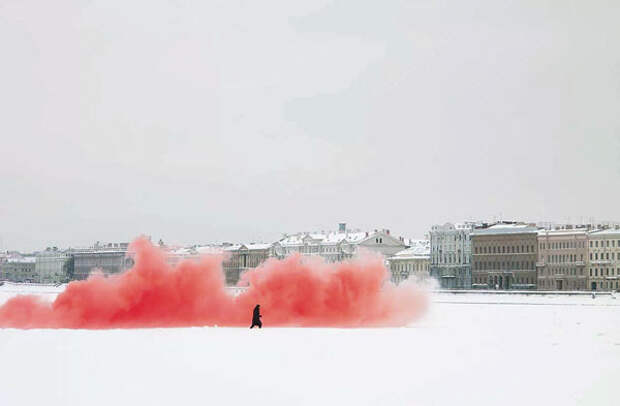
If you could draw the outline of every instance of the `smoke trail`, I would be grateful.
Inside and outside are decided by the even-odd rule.
[[[246,291],[236,296],[227,293],[221,265],[222,255],[207,255],[196,261],[188,260],[171,267],[166,261],[165,254],[143,239],[137,239],[130,247],[136,254],[134,267],[120,275],[106,277],[94,273],[86,281],[74,281],[52,302],[46,302],[35,296],[19,296],[12,298],[0,307],[0,327],[33,328],[87,328],[92,329],[115,328],[198,326],[207,325],[234,326],[249,326],[252,308],[259,302],[265,326],[334,326],[349,327],[406,325],[424,313],[427,305],[427,294],[411,285],[394,285],[384,282],[388,274],[379,256],[368,256],[341,263],[329,264],[317,259],[308,260],[299,256],[292,256],[283,260],[269,260],[259,267],[244,274],[241,283],[250,284]]]

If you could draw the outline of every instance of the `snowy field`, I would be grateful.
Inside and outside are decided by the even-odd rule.
[[[269,328],[269,314],[264,315],[265,329],[251,331],[244,328],[194,328],[88,331],[64,330],[0,330],[0,405],[218,405],[241,404],[298,405],[575,405],[620,405],[620,301],[607,296],[541,296],[476,294],[458,295],[442,293],[434,294],[431,309],[424,319],[406,328],[366,329],[325,329]],[[0,287],[0,303],[20,292],[36,293],[52,299],[61,287],[7,285]]]

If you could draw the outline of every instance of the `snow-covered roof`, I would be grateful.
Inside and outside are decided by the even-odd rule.
[[[613,236],[620,236],[620,229],[607,229],[605,230],[599,230],[591,232],[590,235],[597,237],[600,236],[604,236],[608,235]]]
[[[432,226],[431,229],[433,231],[448,231],[452,230],[456,231],[465,230],[471,230],[478,226],[484,225],[482,221],[464,221],[463,222],[451,223],[445,223],[442,225],[437,224]]]
[[[280,245],[287,246],[304,245],[304,239],[310,237],[316,244],[330,245],[334,245],[341,242],[350,243],[357,243],[362,241],[370,235],[365,232],[359,231],[347,232],[310,233],[300,233],[287,236],[279,241]]]
[[[245,244],[245,245],[248,249],[249,250],[261,250],[268,249],[273,245],[269,243],[251,243],[249,244]]]
[[[538,230],[538,235],[541,236],[554,236],[577,235],[585,235],[587,234],[587,230],[583,229],[568,229],[554,230],[550,230],[540,229],[542,230]]]
[[[11,258],[7,258],[7,262],[10,263],[34,263],[36,262],[36,258],[34,257],[9,257]]]
[[[430,258],[430,245],[420,244],[398,252],[389,259],[405,259],[426,258]]]
[[[507,224],[501,223],[482,229],[477,229],[472,232],[472,235],[474,235],[513,234],[538,233],[538,228],[530,226],[526,224]]]

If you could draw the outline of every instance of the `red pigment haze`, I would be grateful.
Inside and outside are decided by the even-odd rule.
[[[0,327],[27,328],[86,328],[91,329],[219,325],[224,326],[250,326],[253,306],[260,303],[264,326],[327,326],[350,327],[375,326],[400,326],[408,324],[423,314],[428,304],[427,294],[411,284],[394,285],[385,281],[388,274],[380,256],[368,256],[344,262],[329,264],[317,259],[311,260],[294,255],[283,260],[269,260],[259,267],[245,273],[240,283],[250,287],[235,297],[227,291],[221,264],[223,257],[219,255],[207,255],[198,260],[186,260],[173,267],[167,263],[165,254],[145,239],[137,239],[130,247],[135,253],[135,266],[123,274],[106,277],[94,273],[85,281],[71,281],[52,303],[31,295],[13,297],[0,307]]]

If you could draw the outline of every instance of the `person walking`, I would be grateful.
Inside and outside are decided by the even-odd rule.
[[[262,323],[260,319],[262,316],[260,313],[260,306],[258,303],[253,310],[252,324],[250,328],[250,329],[254,327],[254,326],[258,326],[258,328],[262,328]]]

